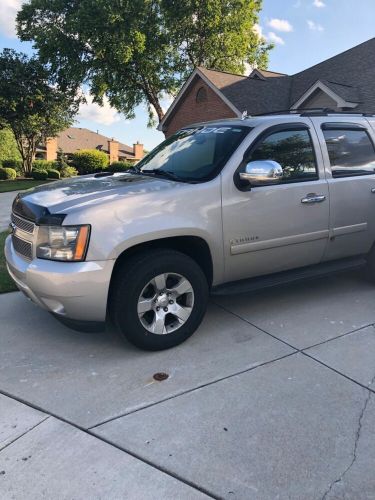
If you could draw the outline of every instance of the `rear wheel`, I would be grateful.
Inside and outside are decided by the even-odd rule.
[[[170,250],[155,250],[140,255],[125,261],[116,272],[111,297],[110,310],[113,321],[122,335],[135,345],[143,349],[152,350],[162,350],[178,345],[192,335],[202,321],[207,306],[208,294],[208,286],[206,278],[202,270],[194,260],[182,253]]]

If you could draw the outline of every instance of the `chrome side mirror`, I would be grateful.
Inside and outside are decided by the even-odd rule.
[[[277,184],[281,182],[283,175],[283,170],[281,166],[278,162],[271,160],[258,160],[256,161],[252,161],[247,164],[245,168],[245,172],[240,172],[239,176],[241,180],[246,182],[253,186],[259,186],[273,184]]]

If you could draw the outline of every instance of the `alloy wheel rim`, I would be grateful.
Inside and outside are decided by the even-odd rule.
[[[161,335],[169,334],[177,330],[186,323],[190,316],[194,305],[194,293],[193,288],[189,280],[180,274],[174,273],[164,273],[158,275],[151,279],[143,289],[138,299],[137,308],[138,317],[143,327],[152,334]]]

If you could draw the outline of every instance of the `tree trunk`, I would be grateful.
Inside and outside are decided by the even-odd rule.
[[[149,104],[153,106],[158,117],[159,123],[160,123],[164,116],[164,113],[160,104],[160,101],[156,92],[152,89],[150,84],[149,83],[145,78],[141,76],[142,82],[142,86],[141,86],[144,93]]]
[[[31,176],[32,168],[32,163],[34,158],[36,147],[36,138],[33,136],[26,137],[21,135],[18,131],[13,130],[16,140],[18,148],[22,158],[23,170],[26,177]]]

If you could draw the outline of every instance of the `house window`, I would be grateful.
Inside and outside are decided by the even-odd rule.
[[[199,103],[206,102],[207,100],[207,91],[205,87],[200,87],[197,92],[196,97],[196,102]]]

